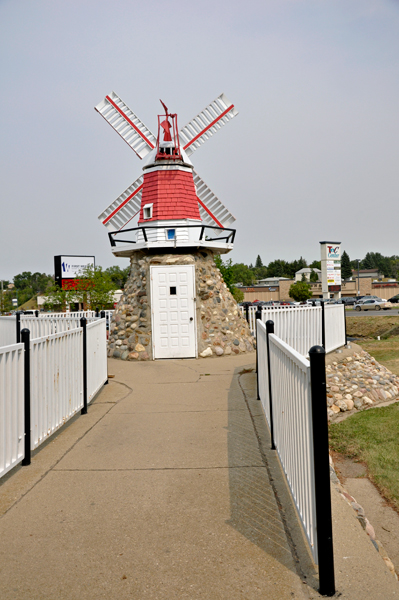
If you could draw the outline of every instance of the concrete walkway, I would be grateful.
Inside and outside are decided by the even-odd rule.
[[[0,484],[0,600],[4,600],[191,599],[296,599],[317,598],[317,578],[290,500],[275,452],[270,451],[267,430],[255,391],[254,354],[209,360],[161,361],[136,364],[110,360],[109,372],[115,375],[90,407],[87,415],[77,417],[34,456],[31,467],[17,468]],[[341,598],[354,600],[399,598],[399,587],[358,522],[353,511],[335,491],[333,495],[336,579]]]

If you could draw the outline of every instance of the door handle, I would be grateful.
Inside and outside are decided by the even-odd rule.
[[[190,317],[190,322],[193,321],[193,317]]]

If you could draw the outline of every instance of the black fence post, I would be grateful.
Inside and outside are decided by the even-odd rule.
[[[324,301],[321,301],[322,317],[322,345],[325,350],[325,310]]]
[[[81,317],[80,321],[80,325],[83,330],[83,407],[81,410],[81,415],[87,414],[87,332],[86,327],[87,321],[85,317]]]
[[[257,319],[261,320],[262,318],[262,311],[261,307],[258,306],[255,315],[255,327],[256,349],[256,362],[257,384],[257,397],[258,401],[260,399],[259,390],[259,378],[258,357],[258,346],[257,325]]]
[[[95,317],[99,317],[100,316],[100,312],[98,306],[95,311]]]
[[[248,324],[249,324],[249,306],[247,303],[245,306],[245,317]]]
[[[30,394],[30,333],[29,329],[24,328],[20,334],[24,348],[24,457],[22,461],[22,466],[27,466],[31,464],[31,417]]]
[[[325,350],[320,346],[314,346],[309,350],[311,385],[312,420],[313,438],[316,518],[319,577],[319,591],[321,595],[331,596],[335,594],[334,562],[333,551],[331,501],[329,455],[328,426],[325,367]]]
[[[21,314],[19,311],[16,314],[16,343],[20,343],[21,341],[20,319]]]
[[[271,449],[274,450],[276,449],[275,445],[274,436],[273,412],[272,393],[271,376],[270,359],[270,355],[269,334],[274,332],[274,323],[271,319],[266,322],[266,330],[267,352],[267,361],[268,377],[269,399],[270,426],[271,442]]]
[[[39,316],[39,310],[35,310],[35,317],[38,318]]]
[[[100,314],[100,316],[102,319],[107,317],[106,316],[105,310],[102,310]]]

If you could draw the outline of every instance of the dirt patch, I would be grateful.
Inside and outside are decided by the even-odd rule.
[[[344,456],[336,452],[331,451],[336,473],[342,484],[346,478],[356,478],[363,477],[367,476],[367,468],[365,464],[354,460]]]

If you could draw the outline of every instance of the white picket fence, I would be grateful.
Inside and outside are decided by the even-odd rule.
[[[86,325],[87,337],[87,389],[88,403],[91,401],[107,380],[107,350],[106,327],[106,319],[100,319],[92,322]]]
[[[54,316],[42,318],[41,316],[38,317],[26,315],[21,315],[20,320],[20,331],[24,328],[29,329],[32,339],[63,332],[78,328],[80,327],[80,321],[81,317],[68,317]],[[88,322],[98,319],[94,316],[86,317]]]
[[[321,306],[300,306],[296,307],[286,306],[262,306],[262,322],[274,321],[274,333],[303,356],[308,356],[308,351],[313,345],[323,345],[323,310]],[[330,352],[346,344],[345,323],[345,308],[343,304],[325,304],[324,309],[324,341],[326,353]],[[256,307],[252,306],[248,310],[249,324],[251,331],[255,336]],[[241,306],[243,317],[246,313]]]
[[[11,469],[21,462],[24,457],[24,344],[14,344],[0,348],[0,477],[4,475]]]
[[[89,311],[74,311],[62,313],[60,312],[48,313],[40,312],[38,318],[53,318],[57,317],[62,318],[74,318],[79,319],[83,317],[87,318],[91,318],[96,316],[95,311],[87,310]]]
[[[324,307],[325,333],[325,351],[328,353],[342,346],[346,343],[345,318],[345,304],[326,304]]]
[[[314,470],[313,442],[311,411],[310,364],[306,358],[274,334],[269,334],[271,385],[274,441],[287,481],[315,562],[317,562],[316,512]],[[257,320],[259,397],[269,426],[271,425],[269,386],[267,360],[268,361],[266,331],[264,323]]]
[[[80,410],[84,404],[83,362],[83,328],[77,327],[54,333],[47,333],[43,336],[30,339],[30,396],[31,418],[31,450],[35,449]],[[20,343],[0,348],[0,477],[24,459],[24,345]],[[92,400],[107,380],[106,319],[96,318],[86,325],[87,403]],[[31,317],[30,325],[43,319]],[[50,323],[55,319],[45,319]]]
[[[31,446],[32,450],[36,448],[42,443],[83,407],[83,328],[66,331],[31,340],[30,345],[31,389]]]
[[[0,348],[7,346],[12,345],[16,343],[16,321],[15,317],[11,316],[0,316]]]

